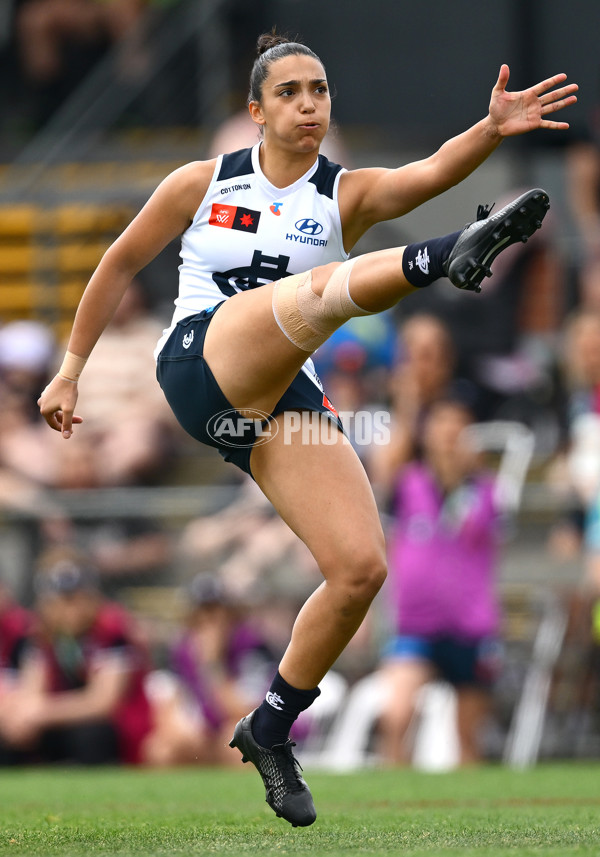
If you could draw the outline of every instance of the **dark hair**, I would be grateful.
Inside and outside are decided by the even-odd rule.
[[[274,27],[270,33],[264,33],[259,36],[256,47],[257,51],[257,57],[254,62],[250,76],[248,103],[254,101],[261,102],[263,85],[269,73],[270,66],[279,59],[292,55],[303,55],[312,57],[323,65],[322,61],[312,50],[302,43],[291,39],[287,36],[277,34]]]
[[[429,410],[429,414],[436,412],[439,409],[449,408],[461,410],[466,414],[470,422],[476,421],[477,417],[477,394],[476,390],[468,381],[461,379],[456,379],[443,394],[436,398],[431,404]]]

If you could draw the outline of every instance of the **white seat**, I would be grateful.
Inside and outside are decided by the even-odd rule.
[[[330,730],[329,737],[317,759],[312,761],[325,769],[337,771],[349,771],[375,764],[378,760],[376,755],[368,749],[373,728],[386,702],[387,688],[381,673],[375,672],[356,683],[348,692],[345,703]],[[430,682],[423,687],[418,697],[416,714],[418,718],[412,759],[414,766],[423,770],[434,771],[448,770],[457,766],[459,761],[459,747],[456,729],[456,697],[453,688],[445,682]]]
[[[412,757],[413,766],[418,769],[431,772],[440,772],[456,768],[460,761],[460,746],[456,726],[457,707],[455,690],[449,683],[441,681],[436,681],[425,684],[419,694],[416,715],[419,719],[414,742]]]
[[[332,724],[328,738],[319,757],[319,764],[326,768],[339,771],[359,768],[369,763],[368,746],[372,728],[383,707],[386,697],[386,688],[380,674],[376,672],[358,681],[348,692],[339,714]]]
[[[339,713],[348,693],[349,684],[344,676],[334,670],[330,670],[321,681],[319,686],[321,693],[307,711],[299,716],[307,721],[309,731],[306,738],[302,743],[301,751],[303,763],[307,764],[318,765],[323,748],[327,740],[331,727]]]

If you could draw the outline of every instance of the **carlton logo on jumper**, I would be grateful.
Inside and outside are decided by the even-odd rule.
[[[236,409],[227,409],[213,416],[206,425],[207,433],[214,441],[223,446],[240,448],[264,444],[273,439],[279,431],[278,423],[270,420],[270,414],[256,409],[245,409],[245,414],[241,415]]]
[[[214,203],[212,207],[209,219],[209,224],[217,227],[232,229],[244,232],[257,233],[260,217],[260,212],[239,206],[233,206]]]
[[[192,343],[194,338],[194,330],[191,331],[185,334],[183,338],[182,344],[184,349],[188,349]]]

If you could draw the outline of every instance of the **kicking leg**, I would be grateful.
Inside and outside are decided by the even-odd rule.
[[[334,263],[316,268],[310,273],[293,277],[234,296],[223,305],[212,321],[206,336],[204,355],[225,396],[238,409],[254,408],[270,412],[308,356],[350,317],[387,310],[413,291],[445,275],[458,287],[478,291],[484,276],[489,275],[491,262],[501,251],[517,241],[525,240],[539,227],[549,206],[547,193],[539,189],[527,192],[492,216],[486,208],[481,219],[467,226],[462,232],[408,246],[366,254],[350,262]]]

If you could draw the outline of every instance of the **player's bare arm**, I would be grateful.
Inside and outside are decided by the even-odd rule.
[[[448,140],[431,156],[394,170],[377,168],[356,170],[342,176],[340,183],[340,209],[344,226],[345,247],[348,251],[363,233],[375,223],[401,216],[464,180],[485,161],[506,137],[519,135],[536,129],[563,130],[569,128],[568,123],[555,121],[547,117],[576,101],[577,84],[562,85],[566,79],[566,74],[557,74],[523,91],[508,93],[509,68],[504,64],[492,92],[488,115],[464,132]]]
[[[188,164],[172,173],[162,182],[136,217],[106,252],[87,286],[77,311],[68,349],[83,357],[87,357],[112,316],[132,278],[189,226],[209,184],[214,168],[214,161]]]
[[[88,284],[78,307],[67,349],[69,353],[83,359],[88,357],[101,334],[108,324],[133,277],[189,226],[210,182],[215,166],[215,160],[188,164],[171,173],[159,186],[132,222],[107,250]],[[38,402],[42,414],[51,428],[62,432],[64,437],[70,437],[72,423],[80,423],[82,418],[73,415],[77,397],[77,384],[58,374],[44,390]]]

